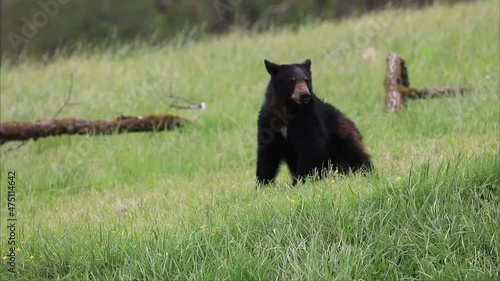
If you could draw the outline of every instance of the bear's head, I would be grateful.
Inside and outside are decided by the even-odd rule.
[[[305,62],[293,64],[281,64],[281,65],[273,63],[267,60],[264,60],[266,69],[271,76],[270,83],[278,97],[287,103],[291,101],[297,104],[307,104],[311,101],[311,97],[313,93],[312,88],[311,65],[311,60],[306,58]]]

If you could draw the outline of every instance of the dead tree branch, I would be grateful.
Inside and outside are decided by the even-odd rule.
[[[129,116],[121,116],[113,120],[92,120],[70,119],[53,120],[68,106],[77,105],[71,102],[73,83],[73,75],[71,75],[70,84],[68,94],[60,108],[56,112],[51,120],[28,122],[8,122],[0,123],[0,145],[13,141],[21,141],[20,144],[7,150],[7,152],[18,149],[29,141],[51,136],[68,135],[102,135],[131,132],[146,132],[172,130],[192,122],[199,117],[206,108],[206,102],[196,103],[182,97],[176,96],[172,94],[169,98],[186,103],[186,105],[170,104],[169,108],[186,109],[200,109],[200,111],[194,118],[188,119],[174,115],[169,114],[141,116],[137,117]]]
[[[404,59],[395,52],[388,54],[387,61],[386,77],[384,83],[386,93],[385,98],[386,110],[390,113],[397,111],[405,102],[408,99],[434,98],[449,94],[453,95],[458,93],[463,95],[463,93],[470,91],[470,89],[461,87],[455,88],[446,87],[442,88],[410,88],[409,75]]]
[[[165,114],[167,115],[152,115],[141,117],[132,117],[122,116],[113,120],[90,120],[68,119],[28,122],[5,122],[0,124],[0,145],[10,141],[26,141],[31,139],[36,140],[43,137],[63,135],[67,134],[72,135],[82,135],[87,134],[104,135],[117,133],[134,132],[143,132],[172,130],[190,122],[189,120],[175,115]]]
[[[197,120],[206,109],[206,104],[205,102],[197,103],[187,99],[183,97],[172,94],[171,93],[169,97],[177,101],[180,101],[186,103],[186,105],[181,105],[174,103],[174,102],[170,104],[169,108],[184,109],[200,109],[200,111],[195,116],[191,118],[191,121]]]
[[[70,103],[70,102],[72,94],[73,84],[73,74],[71,74],[70,79],[70,83],[68,91],[68,95],[66,97],[64,102],[61,106],[56,112],[52,118],[53,121],[67,106],[77,105]]]
[[[53,116],[51,120],[53,120],[63,111],[65,107],[75,105],[77,104],[74,104],[70,103],[71,98],[72,94],[73,84],[73,74],[71,74],[70,77],[70,84],[68,90],[68,94],[65,99],[65,100],[61,106],[56,112]],[[28,141],[29,140],[23,140],[22,142],[17,145],[6,150],[5,153],[9,153],[9,152],[17,150],[24,146]],[[0,142],[0,145],[4,143]]]

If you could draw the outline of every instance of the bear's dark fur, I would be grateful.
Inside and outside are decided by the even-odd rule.
[[[313,91],[311,72],[311,62],[308,58],[303,63],[297,64],[277,65],[265,59],[265,65],[270,78],[265,97],[265,101],[258,116],[258,150],[256,175],[258,184],[268,184],[273,182],[277,174],[280,163],[285,161],[293,177],[293,185],[309,176],[317,175],[321,177],[327,169],[337,170],[341,173],[347,173],[361,170],[368,171],[372,169],[370,157],[365,151],[362,141],[362,137],[354,123],[333,106],[317,98]]]

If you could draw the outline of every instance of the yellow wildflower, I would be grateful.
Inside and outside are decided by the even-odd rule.
[[[395,181],[398,182],[401,180],[401,177],[397,176],[399,177],[396,177]]]
[[[296,200],[292,199],[290,201],[291,204],[295,204],[296,202]]]
[[[15,251],[17,252],[21,252],[21,249],[20,248],[16,248]]]

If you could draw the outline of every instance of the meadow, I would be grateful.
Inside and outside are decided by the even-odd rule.
[[[71,74],[74,78],[71,104],[57,118],[109,119],[124,115],[134,116],[168,112],[191,118],[196,112],[170,109],[170,93],[207,104],[207,110],[192,124],[178,131],[98,136],[67,136],[33,140],[17,150],[1,154],[0,203],[1,209],[0,254],[5,262],[0,263],[0,280],[453,280],[500,280],[500,169],[499,8],[497,0],[433,7],[418,10],[390,10],[336,22],[310,22],[298,28],[275,28],[263,34],[236,30],[229,35],[193,41],[186,35],[160,47],[139,43],[110,48],[84,48],[69,57],[62,56],[46,61],[28,61],[16,66],[5,60],[1,67],[1,121],[30,121],[53,118],[68,94]],[[315,92],[357,123],[376,170],[366,176],[332,176],[322,181],[310,181],[291,189],[289,174],[283,166],[275,187],[255,189],[256,121],[268,79],[263,59],[287,64],[311,58]],[[397,114],[384,113],[385,56],[392,51],[398,52],[407,62],[411,84],[417,87],[446,86],[467,86],[473,90],[463,96],[411,101]],[[16,273],[8,272],[8,171],[16,172]],[[13,143],[1,146],[5,152]]]

